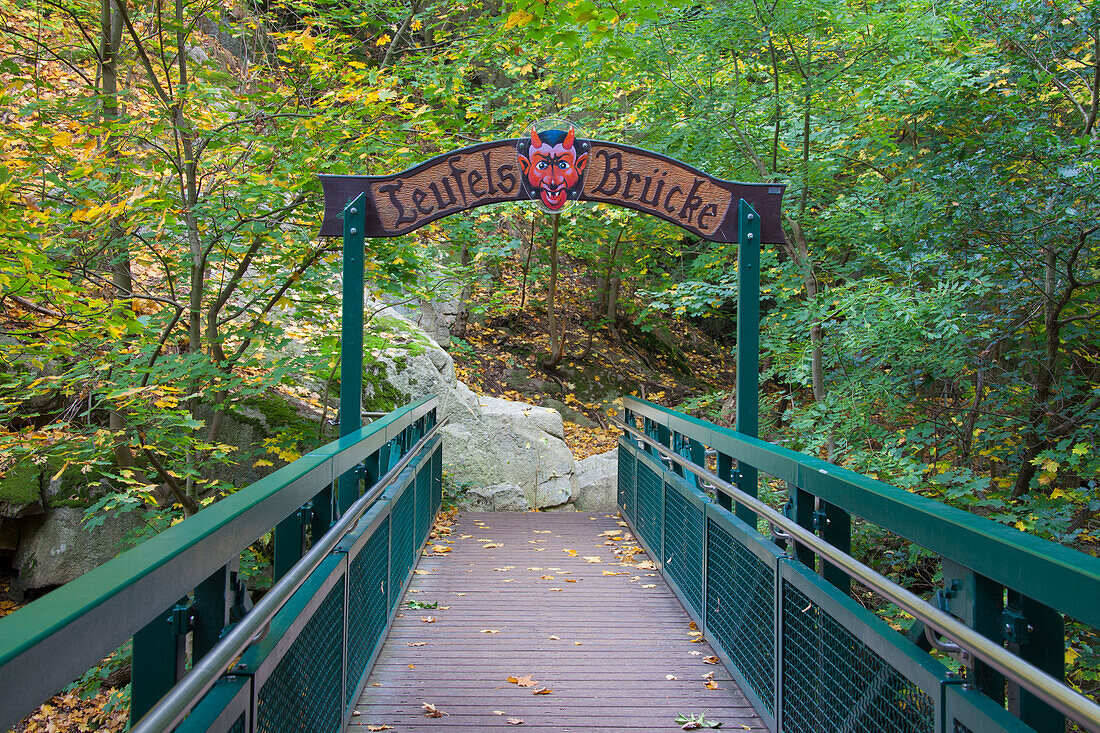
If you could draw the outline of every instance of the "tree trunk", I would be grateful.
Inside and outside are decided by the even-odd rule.
[[[460,295],[460,303],[455,322],[450,326],[450,334],[456,338],[465,339],[469,317],[469,305],[473,292],[472,279],[467,272],[466,280],[463,285]],[[468,267],[471,261],[468,241],[463,240],[460,251],[460,264],[464,269]]]
[[[558,254],[557,247],[560,215],[556,214],[552,216],[553,221],[550,254],[550,278],[547,301],[548,327],[550,338],[550,353],[547,365],[551,368],[555,368],[559,365],[562,358],[564,347],[564,336],[561,332],[556,313],[556,294],[558,267]]]

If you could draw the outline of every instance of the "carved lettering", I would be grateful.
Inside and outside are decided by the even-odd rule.
[[[705,220],[711,217],[717,216],[718,210],[717,204],[713,203],[709,203],[702,207],[699,214],[698,221],[698,227],[704,230],[708,229],[710,225]]]
[[[468,184],[472,196],[479,199],[487,195],[485,192],[479,192],[476,187],[481,183],[483,176],[478,170],[471,170],[468,175]]]
[[[421,189],[418,188],[413,190],[411,195],[411,199],[416,210],[424,214],[430,214],[434,209],[430,206],[425,207],[423,204],[428,195]]]
[[[467,196],[465,188],[462,181],[462,174],[466,172],[466,169],[458,167],[457,163],[462,161],[462,156],[455,155],[448,158],[447,162],[451,172],[451,176],[454,180],[462,198],[463,204],[467,204]]]
[[[623,200],[629,200],[633,197],[630,192],[633,183],[637,182],[641,182],[642,178],[641,176],[633,172],[628,172],[626,175],[626,183],[623,192]]]
[[[595,157],[603,157],[605,161],[605,165],[603,177],[598,185],[594,188],[594,192],[609,196],[615,195],[621,185],[622,156],[621,153],[598,149],[595,153]],[[612,176],[614,176],[614,186],[608,189],[607,186]]]
[[[502,165],[496,170],[499,180],[500,190],[509,195],[515,189],[516,183],[516,178],[512,172],[514,168],[512,165]]]
[[[379,187],[380,192],[388,194],[390,202],[398,214],[396,226],[401,226],[406,223],[413,223],[417,218],[415,214],[410,216],[406,215],[404,208],[397,196],[397,192],[402,188],[403,182],[400,179],[390,184]]]
[[[659,204],[661,193],[665,185],[665,180],[657,180],[654,190],[652,198],[648,198],[648,194],[653,183],[653,179],[648,176],[645,179],[645,185],[639,197],[639,202],[645,205],[657,208]]]
[[[497,190],[494,185],[493,180],[490,156],[490,152],[485,152],[483,155],[483,159],[486,179],[488,184],[488,195],[493,195],[497,193]]]
[[[688,193],[684,204],[677,216],[688,223],[692,223],[692,220],[696,211],[703,203],[702,198],[697,195],[697,191],[704,182],[703,179],[696,178],[690,192]]]
[[[683,189],[677,185],[669,189],[669,193],[665,196],[664,205],[665,211],[669,214],[674,214],[676,210],[676,205],[671,203],[672,198],[674,194],[678,193],[683,194]]]

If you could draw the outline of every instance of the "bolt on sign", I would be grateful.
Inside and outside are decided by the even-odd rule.
[[[741,183],[718,179],[679,161],[644,149],[580,137],[572,124],[565,129],[532,127],[523,138],[487,142],[439,155],[401,173],[388,176],[320,176],[326,202],[320,236],[341,236],[343,208],[363,192],[367,201],[365,237],[400,236],[445,216],[484,205],[508,201],[532,200],[547,213],[560,213],[574,202],[587,201],[623,206],[654,215],[710,241],[737,242],[737,201],[744,198],[760,216],[762,242],[783,243],[779,213],[785,185]]]

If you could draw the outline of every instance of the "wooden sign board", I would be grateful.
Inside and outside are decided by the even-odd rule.
[[[572,132],[547,131],[535,137],[487,142],[437,156],[408,170],[391,176],[321,176],[326,206],[320,236],[342,236],[344,207],[363,192],[368,202],[365,233],[368,238],[403,235],[442,217],[475,207],[507,201],[538,200],[545,211],[564,210],[567,201],[589,201],[624,206],[662,218],[709,241],[737,242],[737,201],[744,198],[761,217],[761,240],[766,243],[784,242],[779,213],[785,185],[738,183],[715,178],[679,161],[646,150],[595,140],[574,139]]]

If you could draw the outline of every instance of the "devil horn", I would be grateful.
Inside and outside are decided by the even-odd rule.
[[[541,142],[536,131],[534,127],[531,127],[531,144],[532,148],[536,148],[540,146]]]
[[[573,126],[571,126],[568,133],[565,138],[563,142],[563,147],[567,150],[573,146],[574,142],[575,130]]]

